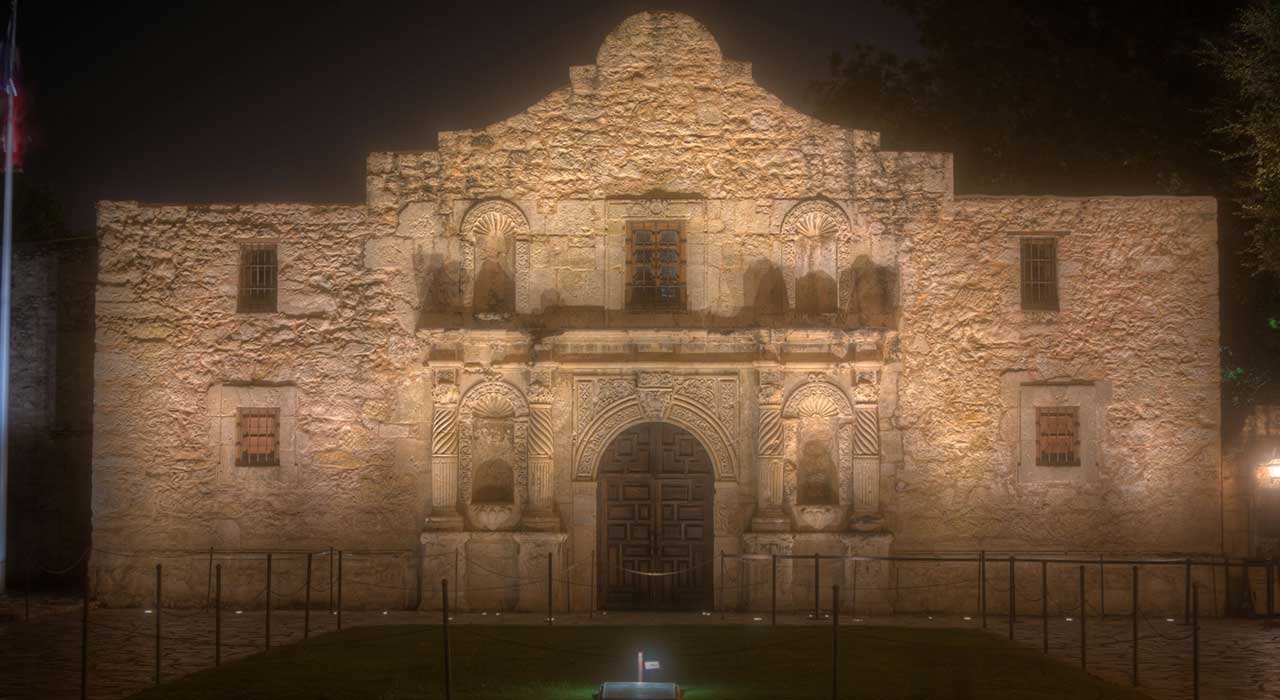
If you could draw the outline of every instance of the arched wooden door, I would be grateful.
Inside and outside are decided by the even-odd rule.
[[[600,598],[606,610],[676,610],[709,609],[713,600],[712,544],[713,466],[705,449],[693,435],[676,425],[646,422],[618,435],[603,455],[599,473],[598,537]]]

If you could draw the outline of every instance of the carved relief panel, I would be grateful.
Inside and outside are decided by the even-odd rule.
[[[601,455],[613,437],[632,424],[653,421],[668,421],[686,428],[698,438],[713,460],[717,480],[735,480],[738,468],[739,404],[739,382],[736,375],[685,375],[656,371],[640,371],[631,376],[578,377],[574,380],[573,449],[574,476],[579,479],[594,479]]]

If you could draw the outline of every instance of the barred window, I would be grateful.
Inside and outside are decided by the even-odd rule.
[[[240,250],[239,287],[237,311],[243,313],[275,312],[277,308],[277,247],[276,243],[256,242],[241,243]]]
[[[279,466],[279,408],[239,408],[237,414],[237,451],[236,466]]]
[[[1059,310],[1059,305],[1057,265],[1057,239],[1052,237],[1026,237],[1021,239],[1021,294],[1022,308],[1028,310]]]
[[[1037,466],[1080,466],[1078,406],[1066,406],[1064,407],[1036,408],[1036,442]]]
[[[682,309],[686,307],[685,235],[683,222],[675,221],[628,222],[628,256],[627,260],[628,278],[626,305],[628,309]]]

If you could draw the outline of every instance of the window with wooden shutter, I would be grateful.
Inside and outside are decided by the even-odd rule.
[[[240,408],[237,412],[237,421],[236,466],[279,466],[279,408]]]
[[[1021,265],[1021,294],[1022,308],[1028,310],[1044,310],[1055,311],[1059,309],[1057,254],[1057,239],[1053,237],[1023,237],[1021,241],[1020,249]]]
[[[256,313],[273,312],[277,310],[277,279],[278,275],[277,252],[277,244],[268,242],[244,242],[240,246],[239,284],[237,311],[243,313]]]
[[[635,221],[627,224],[628,241],[626,307],[632,310],[682,310],[686,308],[686,271],[684,222],[678,221]]]
[[[1036,460],[1037,466],[1080,466],[1079,419],[1077,406],[1064,406],[1062,407],[1036,407]]]

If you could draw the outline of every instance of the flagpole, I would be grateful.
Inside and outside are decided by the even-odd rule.
[[[14,142],[15,138],[15,110],[16,90],[13,80],[16,52],[17,0],[12,0],[11,7],[10,29],[5,48],[8,52],[4,87],[7,97],[7,103],[4,145],[5,159],[2,250],[0,250],[0,594],[5,593],[6,587],[9,456],[8,444],[9,434],[9,373],[12,231]]]

